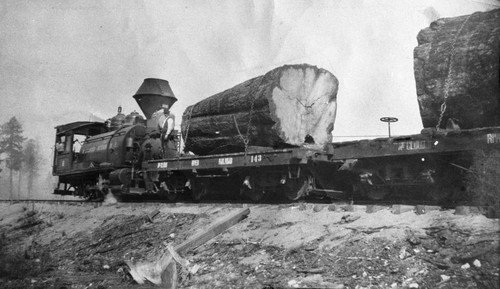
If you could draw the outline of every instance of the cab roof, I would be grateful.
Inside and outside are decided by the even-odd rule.
[[[79,122],[75,122],[57,126],[55,127],[57,135],[63,135],[71,131],[76,134],[89,135],[94,135],[102,133],[106,131],[105,123],[100,122],[77,121]]]

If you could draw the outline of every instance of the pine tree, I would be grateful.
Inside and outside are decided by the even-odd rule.
[[[42,161],[42,158],[40,154],[39,143],[33,139],[29,139],[26,144],[24,150],[24,169],[27,174],[27,181],[28,185],[27,186],[28,190],[27,191],[27,196],[29,200],[32,196],[33,182],[38,175],[40,166]]]
[[[22,145],[26,138],[22,136],[23,131],[21,123],[13,116],[9,121],[1,126],[0,143],[0,151],[4,151],[6,154],[6,167],[10,170],[9,179],[9,194],[11,201],[13,198],[13,171],[19,171],[21,167],[22,163]]]

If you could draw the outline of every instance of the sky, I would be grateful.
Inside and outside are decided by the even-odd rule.
[[[296,0],[256,1],[232,0],[210,1],[193,0],[165,1],[109,1],[46,1],[2,0],[0,6],[0,123],[6,123],[13,115],[22,122],[26,136],[40,140],[43,153],[49,160],[55,135],[55,126],[74,121],[106,119],[115,115],[120,104],[126,114],[140,109],[132,97],[146,77],[167,79],[179,101],[172,108],[179,126],[182,114],[187,106],[282,65],[307,63],[330,71],[340,80],[334,133],[334,141],[387,135],[387,125],[379,120],[383,116],[397,117],[399,121],[391,126],[391,134],[398,135],[419,133],[422,128],[418,107],[413,69],[413,50],[417,45],[416,34],[438,18],[457,16],[500,8],[498,0],[332,0],[316,1]]]

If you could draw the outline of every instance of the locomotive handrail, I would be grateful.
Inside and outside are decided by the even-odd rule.
[[[116,134],[119,134],[117,133],[126,127],[124,126],[119,127],[117,130],[116,129],[110,137],[108,143],[107,141],[106,151],[106,155],[105,162],[109,162],[109,152],[110,154],[109,148],[111,141]]]

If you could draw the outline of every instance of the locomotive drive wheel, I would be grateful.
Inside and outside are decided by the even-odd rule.
[[[284,186],[284,194],[287,199],[291,201],[293,201],[297,200],[303,196],[304,195],[308,185],[307,180],[308,179],[302,178],[298,178],[296,179],[287,179],[287,181]]]
[[[87,190],[84,198],[85,198],[86,201],[103,201],[105,196],[102,191],[94,189],[90,189],[92,190]]]

